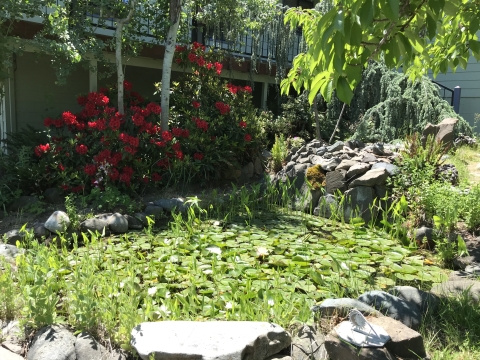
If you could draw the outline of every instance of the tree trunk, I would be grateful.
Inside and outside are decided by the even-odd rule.
[[[182,6],[182,0],[170,0],[170,24],[165,43],[165,49],[162,72],[161,93],[161,106],[162,110],[161,117],[161,127],[163,131],[168,130],[169,114],[169,106],[170,90],[172,66],[175,49],[177,33],[179,27],[180,17]]]
[[[341,112],[337,121],[336,125],[332,134],[330,138],[329,143],[331,144],[332,141],[335,134],[337,130],[342,117],[346,106],[346,103],[344,103],[342,107]]]
[[[118,21],[116,28],[116,46],[115,44],[116,50],[115,54],[116,60],[117,77],[118,101],[118,112],[123,115],[124,113],[124,89],[123,85],[124,81],[124,76],[122,64],[122,32],[124,24],[122,21]]]
[[[317,140],[322,141],[320,130],[320,125],[318,111],[318,96],[315,96],[313,104],[313,108],[316,126],[316,136]]]
[[[124,25],[130,21],[133,15],[135,8],[135,4],[136,0],[131,0],[131,8],[126,18],[122,19],[115,19],[116,23],[115,42],[115,53],[117,74],[118,102],[118,112],[123,115],[124,113],[124,87],[123,85],[124,81],[124,77],[122,59],[122,34]]]

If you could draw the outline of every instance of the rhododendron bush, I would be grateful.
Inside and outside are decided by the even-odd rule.
[[[240,166],[251,160],[258,151],[258,127],[255,121],[255,111],[251,99],[251,88],[222,83],[219,77],[223,68],[220,62],[209,60],[214,55],[205,53],[204,48],[195,42],[191,47],[177,47],[176,64],[191,65],[193,73],[181,84],[175,84],[173,91],[170,130],[162,131],[160,127],[160,106],[154,102],[146,102],[142,96],[132,90],[132,84],[125,81],[125,114],[119,114],[111,99],[116,99],[116,90],[104,88],[77,99],[83,110],[76,114],[66,111],[56,118],[45,118],[44,125],[48,128],[49,142],[37,145],[33,151],[39,167],[46,173],[39,187],[44,188],[57,185],[68,192],[80,192],[87,188],[111,186],[138,190],[150,185],[160,185],[173,178],[177,181],[203,180],[221,176],[220,165],[225,169],[229,166]]]

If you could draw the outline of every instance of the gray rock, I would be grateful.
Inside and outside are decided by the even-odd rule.
[[[363,347],[361,348],[348,343],[340,339],[333,329],[325,338],[325,347],[330,359],[335,360],[390,360],[395,359],[394,355],[390,351],[383,347],[381,348],[369,348]]]
[[[75,347],[75,341],[76,339],[68,330],[61,326],[55,325],[51,325],[42,328],[36,333],[27,355],[27,360],[76,360]]]
[[[317,207],[314,208],[314,215],[316,216],[320,216],[326,218],[331,218],[333,214],[336,214],[338,210],[338,202],[333,194],[327,194],[325,195],[320,197],[318,201]]]
[[[384,185],[388,177],[388,173],[383,167],[378,169],[372,169],[368,171],[360,177],[350,182],[349,187],[351,188],[359,186],[367,186]]]
[[[253,177],[255,168],[253,163],[251,161],[244,166],[242,167],[241,174],[241,178],[243,181],[247,181]]]
[[[5,360],[21,360],[25,359],[23,357],[8,350],[6,348],[0,347],[0,359]]]
[[[22,241],[25,237],[25,233],[20,231],[19,229],[13,229],[15,230],[11,230],[4,234],[3,236],[5,239],[7,244],[14,245],[16,245],[17,240],[18,241]]]
[[[293,175],[290,180],[293,180],[293,185],[294,189],[300,190],[303,185],[305,181],[305,178],[306,172],[309,166],[306,164],[298,164],[294,166],[293,171]]]
[[[167,212],[169,213],[176,209],[177,211],[183,205],[183,201],[181,199],[175,198],[171,198],[173,199],[162,199],[155,201],[154,200],[154,205],[162,208]]]
[[[367,154],[364,154],[361,161],[365,163],[368,163],[377,162],[377,157],[374,155],[370,153],[365,153]]]
[[[107,223],[110,229],[113,233],[126,233],[128,230],[129,226],[128,221],[123,215],[119,213],[115,213],[108,218]]]
[[[271,152],[265,149],[264,149],[261,154],[262,158],[266,161],[272,158],[272,156]]]
[[[149,359],[150,354],[155,354],[155,358],[165,360],[189,359],[244,360],[262,360],[279,352],[291,344],[291,337],[284,329],[277,325],[265,322],[233,321],[211,321],[207,322],[181,321],[164,321],[160,322],[149,322],[138,325],[132,331],[131,345],[137,350],[140,357],[145,360]]]
[[[159,218],[163,215],[164,210],[163,207],[153,205],[149,205],[145,207],[143,214],[146,216],[152,217],[152,216],[158,219]],[[142,222],[145,221],[144,224],[145,226],[149,224],[148,223],[146,219],[146,217],[140,217],[141,220],[142,218]],[[137,214],[134,215],[137,216]]]
[[[325,143],[317,139],[315,139],[306,145],[308,149],[309,148],[315,148],[313,149],[321,148],[323,145]]]
[[[351,166],[348,170],[346,176],[347,179],[349,179],[354,176],[363,174],[366,173],[370,168],[372,166],[366,163],[355,163],[357,164]]]
[[[7,261],[11,261],[15,259],[14,258],[20,254],[20,250],[14,245],[6,244],[0,244],[0,256],[4,257]]]
[[[317,205],[320,197],[323,192],[319,190],[311,189],[307,183],[304,183],[301,188],[298,195],[295,196],[294,203],[294,208],[299,211],[307,212],[308,213],[312,213],[314,209]]]
[[[426,141],[428,136],[431,135],[435,136],[435,140],[444,144],[445,146],[450,147],[452,146],[454,137],[454,128],[459,119],[453,118],[447,118],[438,124],[434,125],[429,122],[424,129],[422,135],[422,144],[425,148]]]
[[[345,144],[341,141],[337,141],[332,145],[327,147],[327,151],[329,152],[333,152],[338,151],[343,149],[344,145]]]
[[[378,169],[382,168],[386,170],[389,176],[392,176],[397,174],[398,172],[399,171],[397,166],[396,165],[385,162],[378,162],[374,164],[373,164],[371,168],[372,170],[374,169]]]
[[[327,159],[325,160],[320,164],[322,169],[326,171],[333,171],[341,162],[342,161],[338,158],[330,158],[332,159]]]
[[[324,337],[320,330],[314,326],[310,326],[304,325],[300,330],[296,337],[292,341],[291,352],[291,356],[293,360],[324,360],[328,359],[328,355],[325,348],[324,341]]]
[[[50,188],[46,190],[45,190],[43,194],[45,201],[51,204],[58,205],[60,204],[64,204],[65,200],[65,198],[61,189],[57,188]]]
[[[324,160],[321,156],[317,155],[310,155],[309,158],[309,162],[313,164],[314,165],[320,165]]]
[[[77,337],[75,343],[75,348],[76,360],[91,360],[102,359],[103,354],[107,352],[105,348],[94,339],[89,333],[81,332]]]
[[[365,316],[371,315],[378,316],[383,316],[383,314],[374,308],[358,300],[353,299],[349,298],[340,298],[338,299],[328,299],[324,300],[321,304],[312,307],[312,311],[319,314],[319,317],[329,317],[333,315],[337,315],[340,317],[346,317],[350,311],[355,308],[361,312]],[[315,315],[316,319],[317,317],[316,313]]]
[[[423,226],[415,230],[415,238],[417,242],[422,242],[425,237],[426,239],[426,240],[430,242],[433,241],[433,228]]]
[[[373,290],[374,291],[369,291],[361,295],[358,299],[366,304],[374,307],[385,315],[401,322],[405,325],[415,330],[419,328],[421,323],[421,314],[419,309],[414,305],[398,297],[383,291]]]
[[[256,174],[259,175],[263,174],[264,170],[263,169],[263,165],[262,161],[260,157],[256,157],[254,163],[254,169]]]
[[[370,208],[373,203],[374,197],[374,192],[373,188],[364,186],[358,186],[345,191],[345,201],[343,207],[344,218],[348,223],[353,217],[360,216],[367,224],[371,219],[373,214]]]
[[[464,271],[468,274],[472,276],[480,276],[480,265],[478,264],[472,264],[466,266]]]
[[[369,317],[366,320],[375,325],[382,327],[389,335],[392,339],[386,344],[386,348],[395,355],[401,358],[413,359],[424,358],[427,356],[422,337],[419,333],[413,330],[401,323],[389,317],[383,317],[379,318]]]
[[[318,148],[316,152],[317,155],[322,156],[327,152],[327,147],[323,146],[319,148]]]
[[[436,284],[432,287],[431,292],[437,295],[442,296],[461,296],[467,291],[471,297],[474,301],[479,302],[480,300],[480,282],[475,280],[458,278],[456,278],[440,284]]]
[[[80,224],[80,227],[81,231],[85,232],[89,231],[103,233],[105,229],[109,228],[108,227],[108,223],[106,220],[99,218],[91,218],[84,221]]]
[[[23,208],[36,203],[40,201],[39,200],[38,198],[34,196],[20,196],[13,201],[8,208],[8,210],[13,212],[21,210]]]
[[[381,156],[385,155],[384,151],[384,147],[382,143],[375,143],[374,145],[373,143],[372,150],[373,154],[380,156]]]
[[[427,313],[427,311],[431,313],[436,311],[439,303],[439,300],[437,296],[431,293],[426,292],[411,286],[395,286],[387,291],[393,295],[408,302],[415,305],[423,315]]]
[[[386,197],[387,193],[387,187],[383,185],[377,185],[375,186],[374,187],[375,195],[377,199],[383,199]]]
[[[335,194],[337,190],[343,192],[346,190],[345,179],[343,174],[339,171],[331,171],[326,173],[326,183],[325,187],[326,193],[331,194]]]
[[[33,225],[33,229],[35,237],[40,238],[47,238],[49,235],[50,237],[50,232],[46,229],[43,223],[34,223]]]
[[[141,219],[134,216],[128,215],[124,215],[127,220],[128,224],[128,228],[132,230],[142,230],[144,225]]]
[[[50,231],[54,233],[61,232],[65,230],[70,224],[70,220],[68,216],[65,212],[61,211],[55,211],[47,220],[44,224],[45,228]]]
[[[337,170],[347,170],[347,171],[353,166],[357,164],[358,164],[358,162],[353,160],[343,159],[340,164],[334,169]]]

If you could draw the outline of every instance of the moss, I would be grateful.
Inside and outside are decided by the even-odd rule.
[[[316,190],[320,190],[322,188],[326,185],[326,175],[324,171],[321,167],[320,165],[315,165],[307,169],[306,173],[306,177],[307,181],[311,184],[312,188]]]

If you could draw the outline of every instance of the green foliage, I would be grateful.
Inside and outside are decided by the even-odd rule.
[[[308,182],[312,187],[313,189],[318,190],[322,189],[325,187],[326,183],[326,175],[320,165],[315,165],[307,169],[306,174],[306,178]]]
[[[19,294],[19,290],[15,272],[12,270],[12,266],[0,256],[0,288],[3,291],[0,291],[0,320],[8,321],[16,319],[18,317],[21,306],[22,301],[18,294]]]
[[[272,164],[274,172],[278,172],[283,166],[283,164],[288,152],[287,145],[287,143],[283,134],[280,135],[275,137],[275,142],[272,148],[272,160],[273,164]]]
[[[107,186],[105,189],[93,188],[88,196],[86,196],[85,201],[98,211],[105,212],[112,212],[117,211],[131,213],[135,212],[138,208],[138,204],[131,198],[126,194],[122,192],[117,188],[112,186]]]
[[[350,105],[354,94],[353,90],[359,84],[363,67],[371,60],[384,59],[388,68],[403,68],[411,80],[419,79],[430,70],[436,75],[441,72],[446,73],[449,68],[454,70],[459,66],[466,69],[468,59],[472,54],[480,60],[480,44],[478,37],[480,8],[476,2],[455,0],[447,2],[415,0],[404,2],[397,0],[384,1],[360,0],[351,0],[343,1],[335,0],[331,9],[327,11],[290,9],[285,16],[285,22],[293,28],[301,27],[308,47],[306,51],[295,58],[287,78],[282,81],[282,92],[288,93],[291,85],[299,92],[302,87],[310,91],[309,98],[311,104],[318,92],[329,102],[335,89],[339,100]]]

